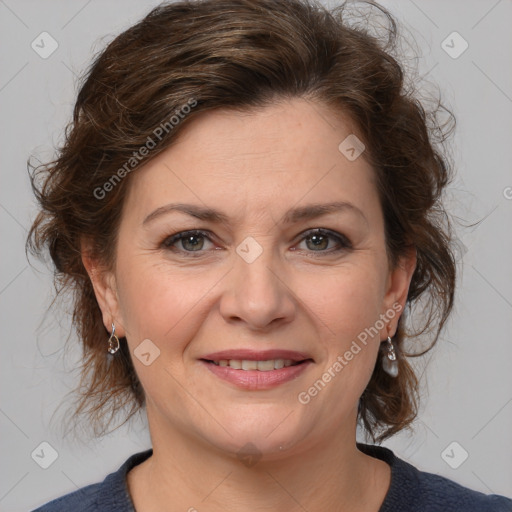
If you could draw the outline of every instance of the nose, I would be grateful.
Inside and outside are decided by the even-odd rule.
[[[292,321],[296,312],[296,306],[297,302],[282,266],[277,260],[271,249],[265,248],[255,261],[246,260],[237,254],[233,269],[224,281],[225,289],[220,302],[220,311],[226,322],[231,323],[236,321],[245,323],[248,329],[262,331],[281,323],[288,323]]]

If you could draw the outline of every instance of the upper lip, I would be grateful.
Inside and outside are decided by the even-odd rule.
[[[260,351],[251,349],[238,349],[236,350],[225,350],[205,355],[201,359],[213,361],[228,360],[251,360],[260,361],[280,359],[291,360],[297,362],[309,359],[313,359],[308,354],[300,352],[288,350],[273,349]]]

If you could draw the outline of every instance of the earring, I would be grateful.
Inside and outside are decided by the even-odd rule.
[[[395,352],[394,346],[390,337],[388,335],[387,342],[387,348],[386,346],[387,353],[382,356],[382,364],[383,370],[387,373],[392,377],[397,377],[398,373],[398,367],[397,356]]]
[[[113,322],[112,324],[112,332],[108,340],[108,352],[113,355],[114,354],[119,350],[120,346],[119,340],[115,334],[115,326]]]

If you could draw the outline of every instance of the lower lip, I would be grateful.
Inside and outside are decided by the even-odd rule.
[[[241,388],[249,390],[263,390],[273,388],[296,378],[303,373],[308,366],[313,362],[311,361],[306,361],[300,364],[296,365],[268,371],[250,370],[239,370],[232,368],[218,365],[204,361],[201,361],[214,375]]]

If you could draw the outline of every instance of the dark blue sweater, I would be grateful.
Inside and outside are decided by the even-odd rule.
[[[391,483],[387,494],[379,512],[512,512],[512,500],[499,495],[486,495],[466,488],[444,477],[418,470],[413,466],[395,456],[391,450],[383,447],[358,444],[358,448],[366,454],[384,461],[391,466]],[[135,512],[127,487],[126,476],[130,469],[141,463],[152,455],[152,449],[131,456],[116,472],[110,474],[100,483],[89,485],[46,504],[32,512]]]

